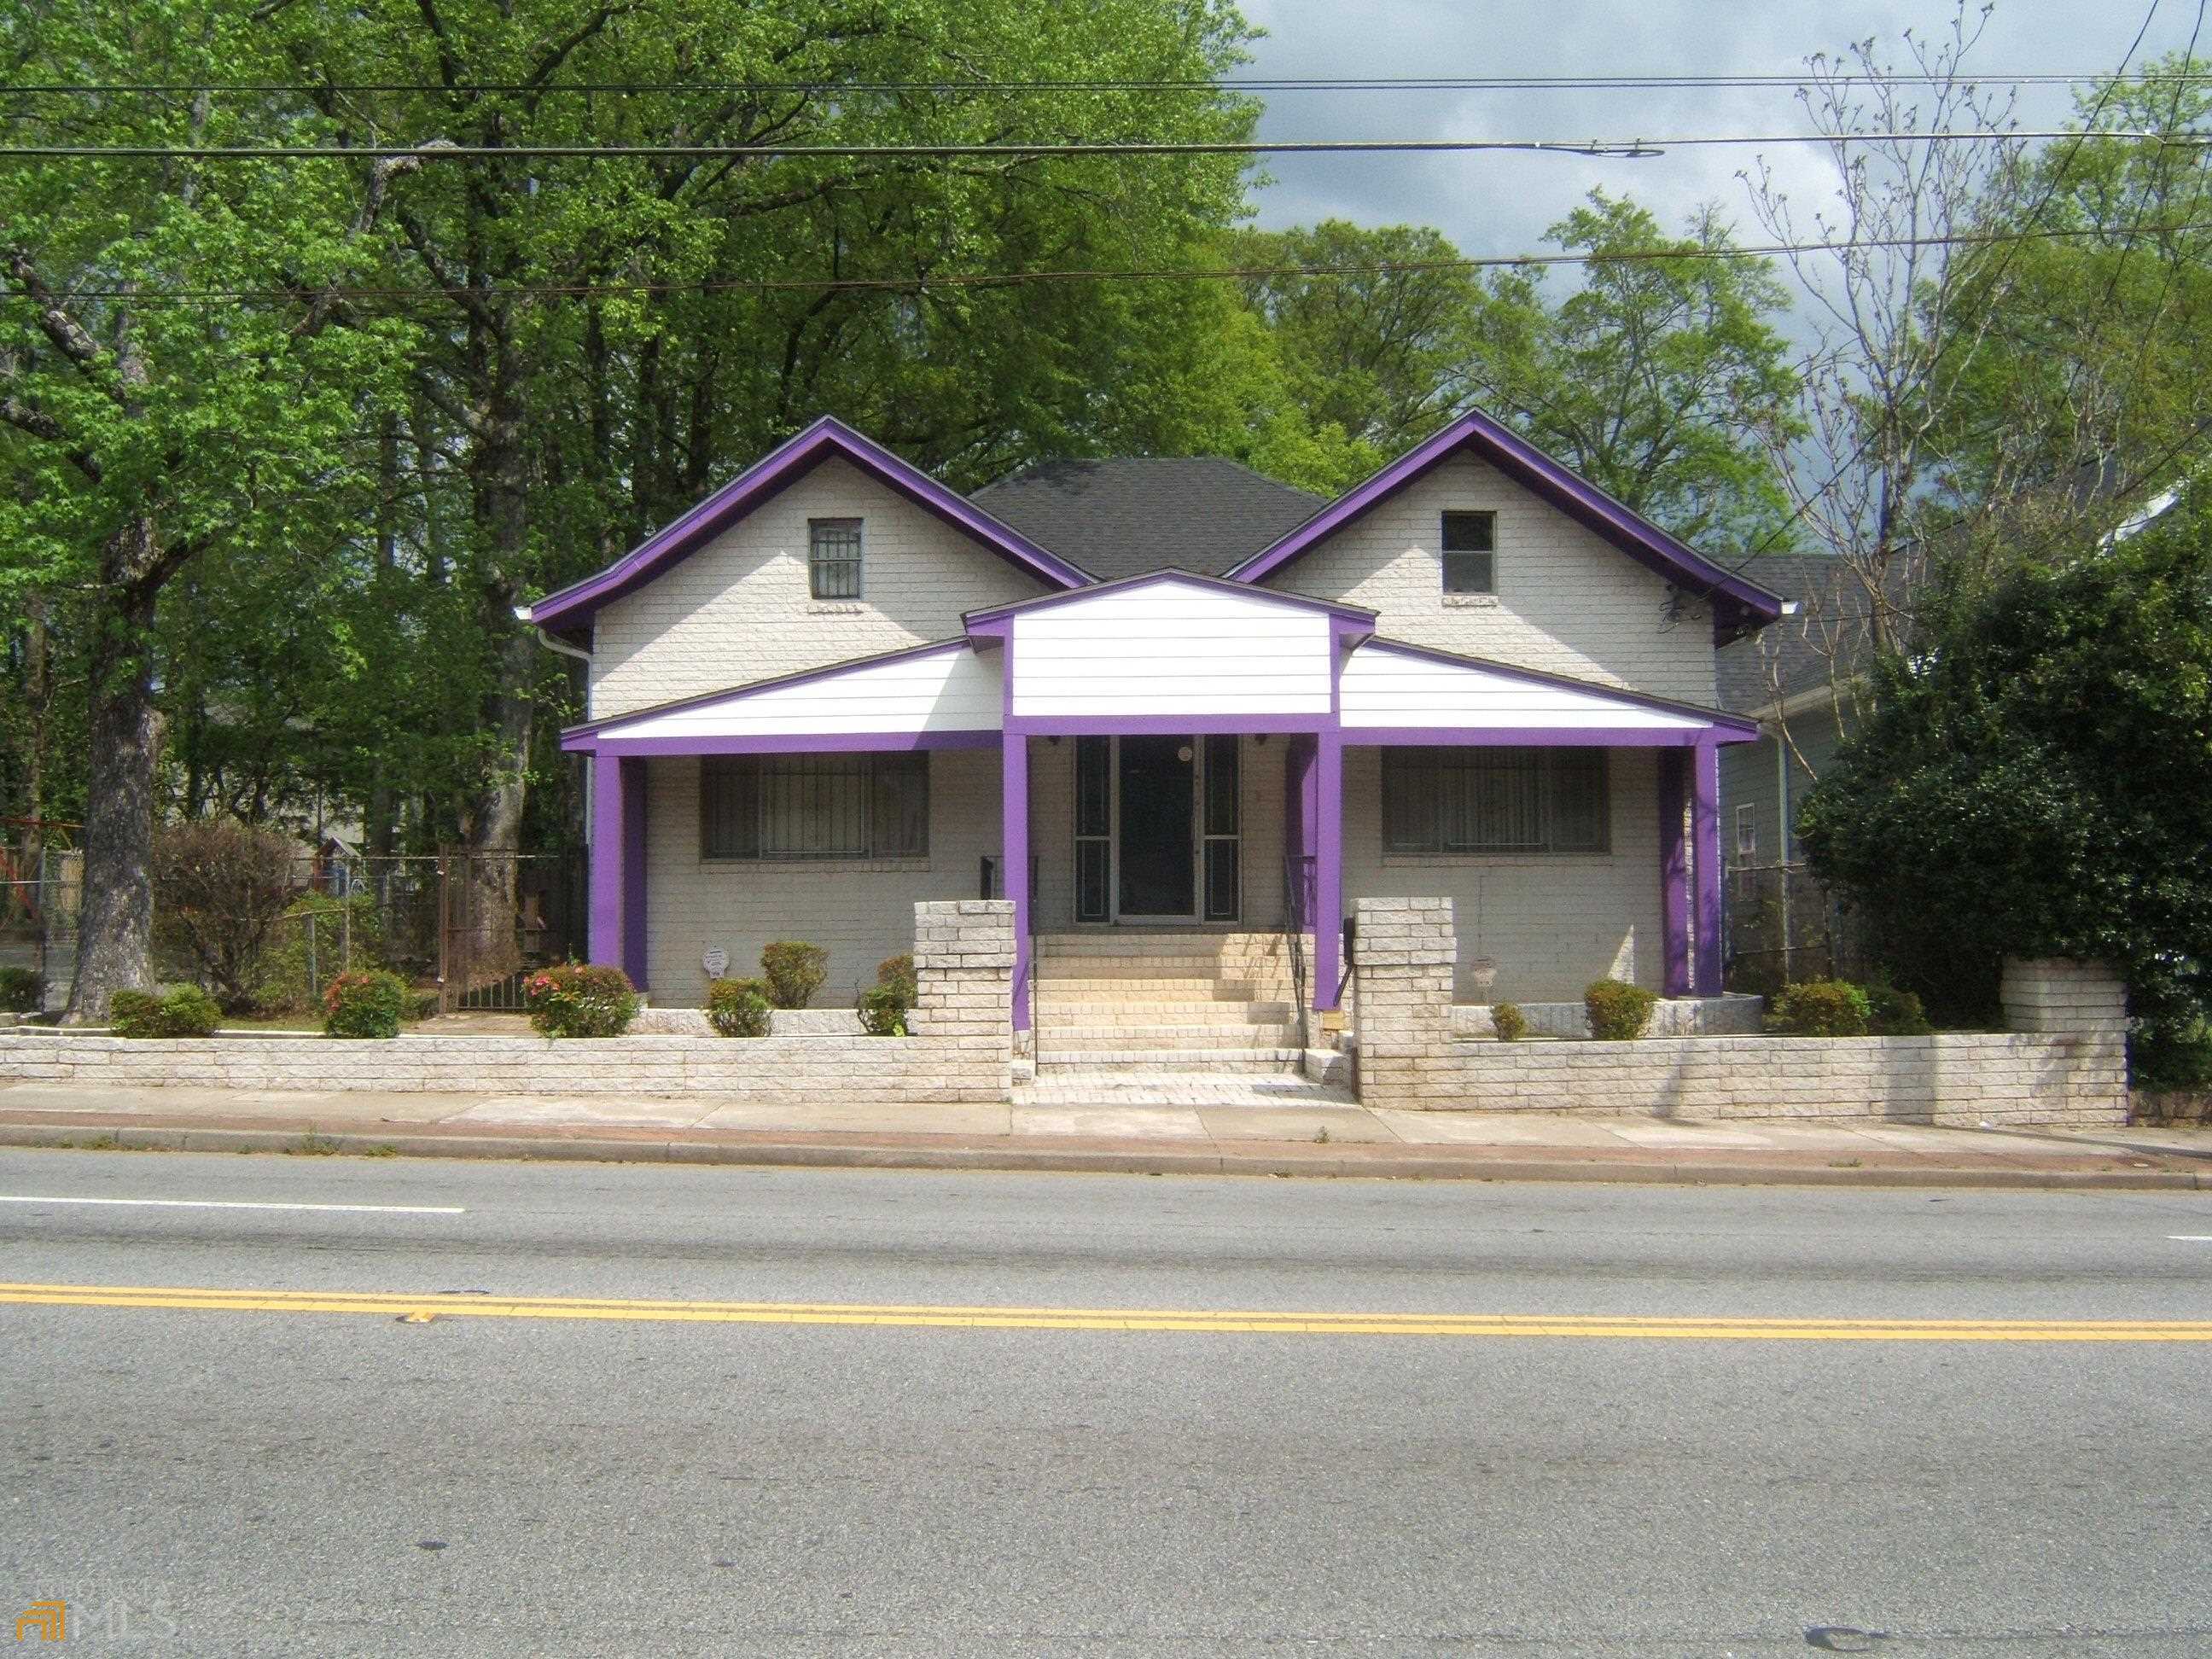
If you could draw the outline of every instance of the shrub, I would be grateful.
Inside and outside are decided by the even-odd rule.
[[[432,1018],[440,1012],[441,995],[436,990],[410,991],[407,1009],[404,1018],[407,1023],[415,1024]]]
[[[1924,1036],[1932,1031],[1921,1000],[1917,994],[1887,983],[1875,983],[1863,988],[1869,1006],[1869,1026],[1873,1034],[1883,1036]]]
[[[1765,1024],[1769,1030],[1785,1035],[1826,1036],[1856,1036],[1869,1034],[1872,1012],[1868,994],[1856,986],[1840,980],[1816,980],[1789,984],[1772,999]]]
[[[212,998],[195,985],[162,994],[125,990],[114,993],[111,1000],[110,1028],[114,1034],[126,1038],[180,1038],[210,1036],[219,1025],[222,1010]]]
[[[1521,1039],[1526,1034],[1528,1024],[1526,1017],[1518,1006],[1510,1002],[1498,1002],[1491,1006],[1491,1018],[1496,1036],[1502,1042],[1513,1042]]]
[[[1584,993],[1586,1012],[1592,1036],[1601,1041],[1629,1041],[1643,1036],[1658,998],[1652,991],[1618,980],[1604,979],[1589,983]]]
[[[17,967],[0,968],[0,1012],[33,1013],[40,1011],[43,1005],[43,983],[36,970]]]
[[[706,998],[706,1012],[709,1024],[719,1035],[729,1037],[763,1037],[770,1034],[772,1006],[763,981],[750,978],[717,978],[709,982]]]
[[[2186,1024],[2174,1022],[2138,1029],[2130,1039],[2130,1081],[2138,1088],[2154,1091],[2198,1090],[2212,1085],[2212,1023],[2201,1018]]]
[[[774,1006],[789,1010],[805,1009],[827,977],[827,956],[821,947],[799,941],[776,941],[766,945],[760,959]]]
[[[306,894],[288,906],[276,921],[260,957],[253,994],[256,1006],[272,1012],[298,1012],[320,1006],[331,981],[342,972],[356,972],[394,966],[385,948],[381,914],[374,894],[364,890],[343,898],[317,893]]]
[[[227,1012],[252,1008],[262,975],[262,958],[276,927],[301,886],[298,850],[281,836],[228,822],[201,822],[164,828],[155,840],[151,873],[155,898],[154,944],[163,958],[209,988]]]
[[[901,953],[884,958],[877,967],[877,982],[878,986],[901,988],[906,1004],[910,1006],[918,994],[918,978],[912,953]]]
[[[325,995],[324,1035],[333,1037],[365,1038],[396,1038],[410,1001],[410,990],[399,976],[385,969],[343,973],[331,979]]]
[[[903,1036],[910,1034],[906,1018],[909,1005],[897,984],[884,983],[870,988],[861,995],[857,1009],[863,1029],[871,1035],[884,1036]]]
[[[570,964],[535,970],[523,982],[532,1028],[550,1038],[619,1036],[628,1027],[641,1005],[631,981],[622,969],[611,966]]]

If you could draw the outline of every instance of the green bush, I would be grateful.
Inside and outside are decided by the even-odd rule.
[[[393,966],[386,951],[381,918],[374,894],[363,890],[343,899],[324,894],[309,894],[293,902],[279,917],[261,954],[252,990],[256,1006],[272,1013],[298,1013],[320,1006],[330,984],[343,971],[358,972]],[[308,949],[310,917],[313,932],[313,973]]]
[[[531,1024],[539,1033],[554,1038],[617,1036],[627,1030],[641,1003],[633,985],[623,970],[611,966],[571,964],[535,970],[524,981]]]
[[[1587,1017],[1593,1038],[1603,1041],[1628,1041],[1642,1037],[1658,999],[1654,992],[1621,981],[1603,978],[1587,986],[1584,997]]]
[[[385,969],[344,973],[332,979],[325,993],[324,1032],[326,1036],[352,1038],[396,1038],[410,1002],[410,990],[399,976]]]
[[[437,990],[410,991],[407,1009],[404,1018],[408,1024],[416,1024],[434,1018],[440,1012],[441,996]]]
[[[877,983],[878,987],[889,987],[901,989],[906,1004],[910,1006],[918,994],[918,981],[915,961],[911,953],[902,953],[884,958],[877,967]]]
[[[763,981],[753,978],[719,978],[709,981],[704,1006],[709,1024],[719,1035],[728,1037],[764,1037],[771,1033],[771,1004]]]
[[[1929,1035],[1933,1029],[1926,1015],[1921,999],[1915,994],[1887,983],[1874,983],[1863,988],[1870,1009],[1869,1026],[1875,1035],[1899,1036]]]
[[[0,1012],[33,1013],[40,1011],[43,1005],[43,982],[34,969],[17,967],[0,968]]]
[[[1498,1002],[1491,1006],[1491,1017],[1496,1036],[1502,1042],[1515,1042],[1525,1036],[1528,1027],[1526,1016],[1518,1006],[1510,1002]]]
[[[909,1035],[907,1016],[909,1006],[898,985],[880,983],[861,994],[857,1009],[863,1029],[871,1035],[884,1036],[902,1036]]]
[[[2199,1090],[2212,1086],[2212,1023],[2202,1018],[2185,1024],[2177,1022],[2138,1029],[2130,1039],[2130,1081],[2137,1087],[2154,1091]]]
[[[1873,1013],[1868,994],[1858,987],[1841,980],[1814,980],[1788,985],[1772,999],[1765,1024],[1770,1031],[1785,1035],[1823,1036],[1858,1036],[1869,1034]]]
[[[183,1038],[211,1036],[221,1021],[221,1010],[213,998],[196,986],[186,986],[164,994],[126,990],[116,992],[111,999],[110,1029],[115,1035],[127,1038]]]
[[[827,977],[827,954],[821,947],[799,941],[776,941],[766,945],[760,959],[774,1006],[788,1010],[805,1009]]]

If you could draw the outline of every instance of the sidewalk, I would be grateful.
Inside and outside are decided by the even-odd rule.
[[[0,1145],[905,1168],[1700,1183],[2212,1190],[2212,1130],[2198,1127],[2008,1131],[1579,1116],[1401,1111],[1303,1101],[1279,1105],[930,1105],[854,1107],[828,1099],[802,1109],[690,1097],[530,1097],[414,1093],[228,1091],[182,1088],[98,1090],[19,1082],[0,1085]]]

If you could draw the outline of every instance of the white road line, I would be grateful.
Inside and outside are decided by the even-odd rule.
[[[0,1203],[222,1209],[415,1214],[465,1214],[464,1206],[428,1206],[140,1199],[0,1195]]]
[[[2199,1242],[2212,1243],[2212,1235],[2169,1235],[2168,1239],[2174,1242]]]

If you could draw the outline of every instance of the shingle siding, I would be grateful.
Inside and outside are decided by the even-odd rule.
[[[606,606],[596,617],[590,714],[596,719],[855,658],[960,635],[963,611],[1036,598],[1051,590],[897,493],[841,460],[828,461],[651,582]],[[808,580],[808,519],[856,516],[864,520],[864,592],[859,601],[812,601]]]
[[[1670,609],[1669,584],[1484,463],[1463,454],[1442,464],[1265,580],[1264,586],[1374,609],[1382,635],[1711,708],[1716,698],[1710,614],[1686,596]],[[1441,589],[1440,514],[1458,508],[1496,513],[1496,595],[1446,599]]]

